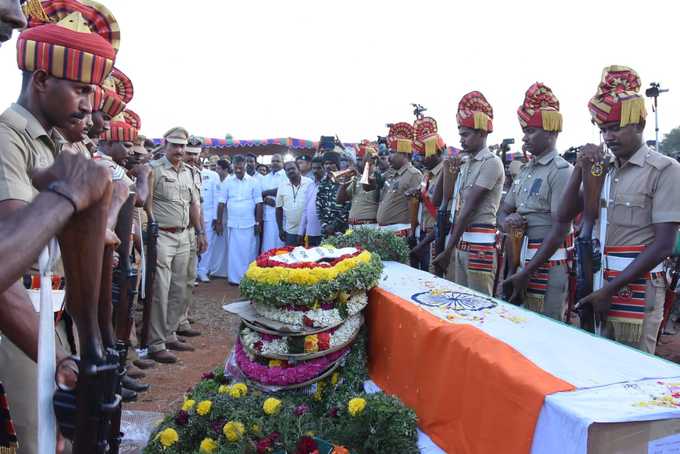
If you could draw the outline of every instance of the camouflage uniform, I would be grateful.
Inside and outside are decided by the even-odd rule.
[[[320,183],[317,196],[317,210],[321,227],[321,232],[325,237],[325,231],[327,226],[332,226],[336,233],[344,233],[348,226],[348,217],[351,206],[351,200],[341,204],[336,201],[339,185],[340,184],[332,182],[330,178],[324,178]]]

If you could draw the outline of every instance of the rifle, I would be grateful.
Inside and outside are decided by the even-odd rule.
[[[118,248],[119,264],[113,272],[112,291],[112,301],[115,311],[115,348],[118,355],[118,366],[117,371],[118,378],[115,391],[119,396],[122,392],[121,378],[126,374],[126,362],[129,345],[129,340],[132,323],[132,302],[136,293],[137,273],[130,261],[132,228],[133,222],[135,194],[131,193],[119,213],[118,220],[115,231],[121,242]],[[114,454],[118,453],[122,437],[120,430],[122,407],[118,406],[112,417],[109,441],[110,453]]]
[[[159,233],[158,224],[154,221],[149,220],[145,237],[147,248],[146,252],[145,283],[145,294],[142,299],[143,309],[142,331],[140,343],[143,349],[147,348],[150,324],[151,308],[153,301],[154,284],[155,280],[157,259],[157,241]]]
[[[502,249],[505,253],[507,259],[506,263],[507,265],[506,276],[511,276],[515,274],[522,264],[521,263],[521,251],[525,233],[524,228],[511,228],[504,240]],[[502,287],[502,291],[503,299],[513,304],[519,305],[522,301],[522,296],[518,295],[513,301],[512,296],[514,290],[510,284]],[[495,284],[494,289],[497,288]]]
[[[447,208],[454,194],[457,180],[460,171],[460,167],[462,160],[458,155],[450,159],[445,159],[443,167],[441,180],[438,184],[442,184],[442,199],[437,211],[437,216],[435,230],[435,254],[438,255],[442,253],[446,246],[446,238],[451,228],[450,216],[452,212]]]
[[[664,313],[657,337],[657,345],[667,323],[668,323],[676,297],[675,290],[680,280],[680,230],[676,235],[676,240],[674,249],[670,259],[672,265],[670,268],[670,277],[671,275],[669,286],[666,292],[666,295],[664,307]]]

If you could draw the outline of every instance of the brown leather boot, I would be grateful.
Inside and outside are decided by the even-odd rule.
[[[158,352],[149,353],[148,357],[153,360],[159,363],[169,364],[176,363],[178,360],[176,356],[167,350],[157,351]]]
[[[156,363],[153,361],[149,359],[144,359],[140,358],[133,361],[132,364],[139,368],[140,369],[150,369],[155,367]]]
[[[127,368],[127,372],[126,375],[134,379],[138,379],[146,377],[146,375],[141,369],[137,367],[132,364],[128,364]]]
[[[189,328],[185,329],[177,330],[177,334],[186,337],[196,337],[201,335],[201,331],[200,333],[199,331]]]
[[[195,348],[189,344],[188,343],[184,343],[178,342],[172,341],[174,342],[166,342],[166,347],[171,350],[184,352],[191,351],[195,351]]]

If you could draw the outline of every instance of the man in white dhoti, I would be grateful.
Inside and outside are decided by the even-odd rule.
[[[224,189],[227,179],[234,178],[230,173],[231,168],[230,163],[226,160],[218,160],[216,169],[219,177],[215,190],[215,197],[214,201],[216,214],[215,218],[208,228],[212,233],[213,247],[208,263],[208,274],[213,277],[227,278],[228,264],[228,232],[222,235],[217,235],[215,229],[217,222],[217,211],[220,197]],[[223,227],[227,225],[227,210],[223,210],[221,219]]]
[[[217,214],[217,190],[221,181],[218,173],[205,166],[201,171],[201,175],[202,183],[201,192],[204,226],[208,243],[208,249],[200,257],[197,276],[200,282],[209,282],[208,276],[210,269],[211,256],[215,248],[215,239],[216,235],[212,226]]]
[[[238,285],[250,264],[257,257],[257,239],[261,233],[263,213],[262,191],[259,182],[253,177],[245,174],[245,159],[241,156],[234,156],[232,163],[235,177],[226,180],[219,200],[217,220],[215,230],[218,235],[224,235],[224,227],[222,223],[222,216],[226,205],[227,209],[228,253],[228,280],[231,285]]]
[[[279,231],[276,219],[276,200],[278,187],[287,181],[286,173],[283,169],[283,160],[281,154],[274,154],[271,159],[270,172],[259,181],[262,187],[263,209],[263,228],[261,252],[265,252],[275,248],[282,247],[284,243],[279,239]]]

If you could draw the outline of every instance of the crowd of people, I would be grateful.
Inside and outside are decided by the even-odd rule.
[[[414,120],[391,124],[387,136],[349,146],[330,136],[322,136],[313,152],[300,151],[291,161],[274,154],[267,166],[253,156],[203,150],[203,142],[181,126],[169,129],[158,146],[140,134],[141,118],[128,107],[134,96],[132,81],[114,65],[120,48],[119,27],[110,11],[98,3],[73,0],[29,0],[22,11],[19,0],[0,0],[0,39],[5,42],[18,28],[17,61],[24,78],[17,101],[0,115],[0,271],[0,403],[12,409],[0,408],[0,452],[16,452],[37,453],[37,385],[38,315],[31,301],[46,274],[33,263],[54,236],[60,239],[62,261],[52,271],[52,290],[65,290],[64,302],[54,309],[57,371],[59,387],[73,389],[81,385],[80,365],[111,344],[112,310],[99,298],[100,283],[92,279],[130,261],[134,270],[130,305],[142,309],[120,342],[141,349],[125,349],[126,368],[121,391],[128,402],[149,387],[136,380],[144,377],[144,369],[178,361],[173,351],[194,350],[187,338],[201,335],[190,323],[194,284],[219,277],[237,286],[256,255],[282,245],[312,247],[358,226],[388,231],[409,240],[411,265],[489,295],[502,295],[514,303],[558,320],[567,320],[573,307],[582,315],[592,311],[598,333],[653,354],[671,289],[667,257],[672,255],[680,222],[680,206],[673,195],[680,189],[680,164],[648,147],[642,139],[647,117],[637,72],[625,66],[607,66],[588,106],[592,121],[601,129],[604,145],[581,146],[577,159],[569,163],[556,149],[562,122],[558,99],[548,86],[533,83],[517,112],[525,159],[507,164],[487,141],[493,130],[493,109],[481,92],[472,91],[461,98],[456,115],[461,150],[451,154],[438,130],[436,120],[417,107]],[[601,243],[601,266],[592,289],[576,301],[573,275],[578,263],[573,245],[591,244],[594,237]],[[124,204],[134,204],[128,242],[122,221]],[[592,199],[600,221],[593,225]],[[107,262],[106,250],[117,250]]]

